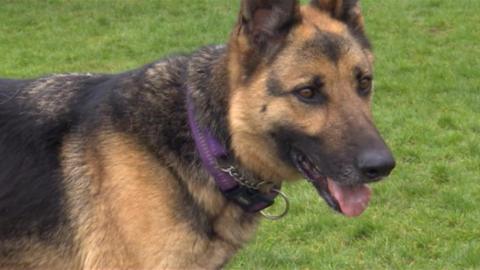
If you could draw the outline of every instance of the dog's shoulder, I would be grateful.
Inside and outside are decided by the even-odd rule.
[[[79,74],[48,75],[37,79],[22,80],[0,79],[0,154],[3,158],[0,164],[0,221],[0,249],[2,240],[36,236],[41,238],[52,239],[51,235],[67,223],[65,188],[59,153],[64,137],[76,127],[86,111],[85,105],[101,99],[102,95],[97,94],[95,89],[115,76],[113,75]]]

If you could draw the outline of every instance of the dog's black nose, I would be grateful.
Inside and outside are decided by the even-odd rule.
[[[367,181],[371,182],[380,180],[384,177],[388,176],[394,168],[396,164],[393,156],[388,149],[374,150],[368,150],[364,151],[358,156],[357,161],[357,165],[359,169]]]

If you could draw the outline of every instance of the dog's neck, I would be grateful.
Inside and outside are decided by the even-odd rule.
[[[230,144],[229,128],[227,120],[229,91],[228,81],[227,60],[226,47],[222,46],[216,46],[214,47],[207,47],[200,50],[191,56],[187,69],[187,80],[188,90],[191,96],[195,108],[196,120],[199,126],[207,128],[211,131],[213,136],[219,140],[221,145],[228,149]]]
[[[275,186],[271,183],[253,178],[250,172],[242,173],[240,164],[236,161],[232,150],[228,149],[229,137],[224,134],[230,134],[226,120],[226,108],[230,107],[226,103],[228,93],[227,84],[228,76],[225,75],[225,61],[221,61],[225,56],[205,62],[206,58],[204,51],[199,51],[200,67],[195,61],[197,56],[193,57],[194,61],[188,66],[189,75],[198,76],[195,81],[189,81],[185,87],[187,113],[190,130],[204,168],[214,180],[217,186],[224,196],[243,208],[247,212],[256,213],[270,206],[277,194],[272,190]],[[217,50],[224,51],[223,47],[216,47]],[[216,57],[210,51],[206,55]],[[216,109],[218,113],[212,114]]]
[[[171,179],[177,185],[172,194],[172,201],[182,210],[177,212],[177,218],[189,224],[199,234],[215,239],[221,239],[221,243],[228,242],[228,246],[232,246],[232,254],[250,238],[255,230],[259,215],[248,213],[225,198],[210,175],[204,167],[197,151],[188,122],[186,100],[186,86],[189,86],[195,108],[195,119],[200,127],[207,128],[226,150],[233,153],[230,146],[230,132],[227,118],[229,103],[227,49],[223,47],[207,47],[188,57],[179,56],[149,65],[136,73],[132,73],[134,84],[128,86],[137,88],[133,95],[127,91],[114,91],[111,98],[112,122],[115,128],[134,136],[157,158],[160,164],[170,171]],[[235,164],[246,176],[248,171],[242,168],[241,164]],[[132,106],[124,106],[125,102]]]

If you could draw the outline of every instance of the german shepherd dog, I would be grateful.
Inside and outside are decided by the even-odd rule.
[[[358,216],[366,209],[371,193],[366,184],[385,178],[395,166],[394,158],[373,123],[371,111],[373,55],[366,37],[358,0],[314,0],[302,7],[297,0],[242,0],[238,20],[226,45],[205,47],[188,56],[175,56],[120,74],[69,74],[53,75],[31,80],[0,79],[0,269],[220,269],[251,237],[262,215],[258,212],[271,204],[283,181],[307,178],[330,207],[347,216]]]

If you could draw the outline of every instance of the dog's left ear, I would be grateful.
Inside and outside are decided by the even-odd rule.
[[[329,14],[333,18],[341,21],[348,25],[353,32],[358,33],[364,33],[364,22],[359,3],[359,0],[311,0],[310,4],[315,7]]]
[[[242,5],[239,20],[240,29],[245,33],[251,46],[258,52],[263,53],[275,47],[284,40],[292,27],[300,20],[299,5],[297,0],[242,0]]]

